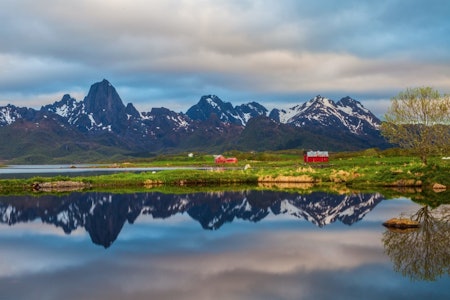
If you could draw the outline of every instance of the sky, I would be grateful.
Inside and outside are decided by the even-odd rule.
[[[107,79],[116,88],[124,103],[133,103],[140,112],[149,111],[154,107],[165,107],[178,112],[184,112],[204,95],[213,94],[234,105],[256,101],[269,108],[288,108],[306,101],[319,94],[336,101],[348,95],[358,100],[378,116],[383,115],[390,104],[390,98],[409,87],[430,86],[443,93],[450,93],[450,0],[379,0],[375,1],[353,0],[278,0],[64,0],[0,0],[0,106],[10,105],[37,108],[60,100],[65,93],[80,101],[86,96],[92,83]]]

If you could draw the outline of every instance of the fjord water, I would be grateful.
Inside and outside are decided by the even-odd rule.
[[[419,212],[425,208],[405,198],[386,200],[380,193],[366,194],[357,193],[341,195],[318,192],[309,193],[246,190],[235,192],[224,192],[169,194],[155,192],[126,194],[79,192],[61,195],[0,196],[0,299],[425,299],[450,299],[448,230],[438,238],[430,237],[428,228],[404,232],[389,231],[381,225],[387,219]],[[435,217],[431,228],[435,228],[440,218]]]
[[[4,167],[0,167],[0,179],[23,178],[29,178],[37,176],[52,176],[56,175],[69,176],[97,175],[106,174],[128,172],[142,172],[157,171],[175,169],[201,169],[203,168],[181,167],[125,167],[117,168],[117,166],[111,165],[111,166],[99,164],[74,164],[70,165],[9,165]]]

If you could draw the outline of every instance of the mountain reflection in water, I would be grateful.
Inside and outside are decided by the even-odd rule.
[[[198,221],[205,230],[217,230],[226,223],[238,219],[254,222],[260,221],[269,215],[289,215],[306,220],[320,227],[334,222],[338,220],[347,225],[351,225],[360,220],[378,204],[384,197],[380,194],[357,194],[339,195],[322,192],[313,192],[309,194],[302,194],[273,191],[242,191],[240,192],[220,192],[181,194],[165,194],[156,192],[148,193],[124,194],[102,193],[73,193],[64,196],[44,195],[39,197],[31,196],[14,196],[0,197],[0,222],[10,225],[41,219],[45,223],[52,224],[63,229],[65,233],[69,234],[80,227],[84,227],[94,243],[108,248],[117,238],[125,223],[133,224],[141,214],[150,215],[156,219],[164,219],[182,213],[186,213],[193,219]]]

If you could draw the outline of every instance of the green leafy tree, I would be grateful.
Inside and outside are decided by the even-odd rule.
[[[447,95],[442,95],[436,90],[430,87],[420,87],[407,89],[391,99],[391,105],[385,116],[385,120],[381,127],[381,131],[390,143],[395,144],[403,148],[413,150],[421,159],[424,164],[427,164],[427,159],[430,155],[437,154],[442,154],[450,149],[450,97]]]

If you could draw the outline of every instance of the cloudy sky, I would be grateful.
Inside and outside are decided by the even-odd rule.
[[[107,79],[116,87],[124,103],[132,102],[141,111],[148,111],[153,107],[163,107],[184,112],[205,94],[216,94],[223,100],[236,105],[256,100],[268,108],[279,107],[290,107],[308,100],[318,94],[337,100],[348,95],[359,100],[377,115],[384,114],[391,97],[408,87],[431,86],[443,93],[450,93],[450,0],[382,0],[374,1],[352,0],[278,0],[64,0],[0,0],[0,106],[11,104],[36,108],[60,100],[66,92],[81,101],[93,83]]]

